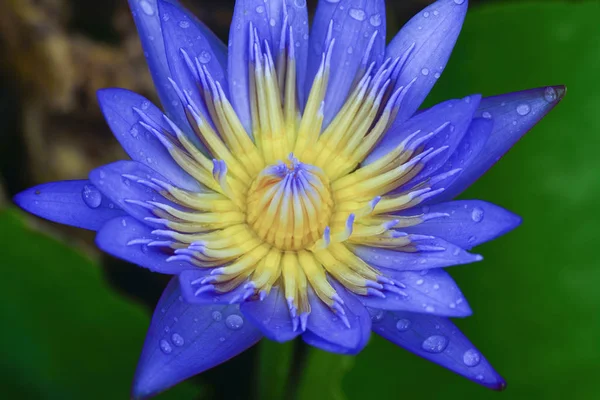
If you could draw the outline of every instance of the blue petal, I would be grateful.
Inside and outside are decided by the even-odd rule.
[[[147,186],[138,182],[149,181],[154,178],[164,182],[169,182],[155,171],[142,164],[132,161],[121,161],[103,166],[91,171],[89,175],[91,182],[106,196],[129,214],[140,221],[145,222],[147,218],[155,218],[156,216],[152,213],[148,207],[153,208],[147,203],[151,201],[157,201],[177,208],[175,204],[165,199]],[[152,223],[146,224],[159,228],[164,228],[164,225]]]
[[[199,185],[193,178],[180,168],[166,149],[155,136],[140,124],[142,118],[134,109],[138,110],[153,122],[154,126],[170,132],[170,128],[163,118],[163,113],[147,99],[140,95],[125,89],[115,88],[98,90],[97,95],[100,106],[109,125],[115,136],[132,159],[146,165],[160,173],[179,187],[190,190],[199,190]]]
[[[449,200],[455,197],[467,188],[481,176],[494,164],[527,132],[534,126],[551,110],[559,103],[566,93],[566,88],[561,86],[534,89],[486,98],[482,100],[475,116],[481,117],[492,118],[494,123],[494,128],[483,150],[470,166],[465,170],[449,190],[448,189],[439,199]]]
[[[290,315],[290,311],[283,292],[279,287],[274,287],[269,294],[264,300],[253,300],[241,304],[240,309],[245,316],[256,326],[261,330],[265,337],[278,342],[285,342],[293,339],[303,332],[298,325],[295,328]]]
[[[443,188],[445,190],[437,194],[430,197],[422,204],[433,204],[439,202],[440,196],[444,196],[445,192],[453,185],[464,171],[468,169],[481,153],[488,140],[493,128],[493,120],[482,118],[474,118],[467,132],[454,152],[441,168],[435,171],[435,175],[432,179],[436,179],[436,182],[431,185],[431,190],[436,191]]]
[[[466,264],[483,260],[481,256],[472,254],[455,245],[438,238],[434,238],[418,240],[415,244],[420,251],[414,252],[406,252],[367,246],[355,246],[351,249],[355,254],[369,264],[379,268],[385,268],[400,271],[414,271],[445,267]]]
[[[449,319],[433,316],[416,314],[407,312],[386,312],[374,319],[373,331],[393,343],[421,357],[438,364],[479,384],[495,390],[503,390],[506,384],[503,378],[497,373],[483,356]]]
[[[210,30],[185,9],[179,6],[171,4],[163,0],[158,0],[159,14],[161,18],[162,29],[165,45],[165,49],[171,77],[176,83],[179,89],[190,97],[193,103],[206,118],[211,119],[199,89],[200,79],[196,68],[197,64],[205,68],[216,82],[220,84],[224,92],[228,92],[227,80],[225,75],[226,65],[226,55],[223,44],[218,40]],[[186,99],[181,99],[184,104],[188,104]],[[183,52],[188,58],[187,63]]]
[[[294,47],[297,69],[297,87],[304,87],[308,46],[308,15],[305,1],[287,0],[272,1],[256,0],[236,0],[230,32],[229,43],[229,55],[228,74],[231,92],[231,102],[248,133],[252,131],[252,122],[250,114],[249,84],[249,50],[250,42],[249,38],[250,24],[255,28],[261,42],[267,41],[273,54],[273,59],[277,59],[279,52],[284,19],[287,13],[288,24],[292,29],[295,43]],[[302,104],[303,93],[298,93],[300,104]]]
[[[420,132],[412,139],[411,143],[435,132],[437,133],[422,145],[426,148],[438,149],[443,146],[448,146],[448,149],[442,152],[427,165],[411,182],[416,182],[430,175],[443,165],[456,149],[469,128],[480,101],[480,95],[473,95],[460,100],[452,100],[446,101],[422,112],[405,122],[396,121],[381,141],[363,163],[363,165],[368,165],[393,150],[407,138],[415,133]]]
[[[181,127],[186,126],[187,121],[176,92],[168,80],[170,74],[165,49],[165,45],[161,28],[161,24],[158,11],[157,0],[129,0],[129,4],[134,18],[147,62],[157,91],[162,104],[168,116],[172,119]]]
[[[247,322],[241,314],[237,305],[229,306],[204,306],[190,305],[182,300],[177,278],[173,278],[160,299],[155,310],[137,369],[132,392],[133,398],[144,398],[157,394],[182,381],[224,362],[246,350],[261,339],[260,331]]]
[[[176,274],[194,267],[187,263],[179,261],[175,262],[167,262],[169,255],[158,248],[146,245],[150,242],[162,240],[161,238],[151,233],[152,229],[133,218],[128,216],[113,219],[104,225],[99,231],[96,237],[96,243],[100,249],[114,256],[155,272],[166,274]]]
[[[332,311],[330,307],[323,303],[309,287],[309,299],[311,307],[311,312],[308,318],[307,329],[310,333],[305,340],[310,344],[317,346],[321,343],[328,343],[338,348],[346,349],[345,354],[356,354],[362,350],[366,345],[369,339],[369,332],[371,324],[370,317],[366,309],[355,296],[350,294],[339,284],[335,280],[330,281],[345,304],[341,307],[345,310],[345,318],[337,313]],[[323,340],[316,341],[312,340],[313,335],[318,337]],[[322,348],[325,350],[330,351],[328,348]]]
[[[406,120],[414,114],[427,96],[444,69],[458,37],[467,11],[468,1],[439,0],[426,8],[410,20],[390,43],[387,49],[387,56],[393,58],[400,57],[414,46],[397,80],[396,87],[407,86],[413,79],[417,78],[412,88],[407,94],[398,113],[397,120],[401,122]]]
[[[360,299],[366,307],[388,310],[407,311],[447,317],[465,317],[473,314],[459,288],[449,274],[441,269],[424,270],[420,272],[400,272],[381,269],[386,276],[397,282],[396,289],[402,292],[383,290],[386,299],[372,296],[365,297],[361,295]]]
[[[496,205],[478,200],[466,200],[437,204],[423,207],[427,213],[438,213],[447,214],[449,217],[433,219],[412,227],[403,228],[404,232],[411,234],[430,235],[443,239],[467,250],[505,234],[514,229],[522,222],[520,217]]]
[[[192,270],[184,271],[180,276],[180,284],[183,296],[188,303],[202,305],[219,304],[224,305],[237,303],[241,303],[244,299],[244,294],[248,292],[248,288],[244,288],[245,282],[234,289],[223,293],[216,292],[209,282],[203,284],[201,280],[207,277],[210,273],[210,269],[195,268]],[[198,292],[199,289],[205,286],[207,290]]]
[[[331,38],[335,40],[331,61],[331,72],[325,101],[324,120],[325,127],[333,119],[344,103],[357,77],[362,69],[366,69],[371,62],[381,63],[385,52],[386,24],[385,4],[383,0],[374,0],[365,2],[364,0],[342,0],[335,2],[320,0],[318,6],[311,31],[307,78],[305,92],[307,97],[311,89],[313,81],[328,45],[328,33],[331,27]]]
[[[13,200],[18,206],[35,215],[55,222],[90,230],[99,230],[108,220],[127,214],[107,198],[103,196],[97,188],[88,180],[75,180],[46,183],[26,190],[16,195]]]

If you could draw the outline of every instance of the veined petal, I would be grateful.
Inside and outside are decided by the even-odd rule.
[[[384,291],[386,298],[370,296],[366,297],[362,296],[359,298],[366,307],[387,310],[406,311],[448,317],[465,317],[473,314],[459,288],[449,274],[441,269],[432,269],[419,272],[408,271],[400,272],[385,270],[386,276],[394,279],[402,294],[392,291]]]
[[[151,211],[152,207],[148,202],[156,201],[159,194],[140,182],[145,181],[150,181],[154,178],[167,183],[167,180],[155,171],[142,164],[132,161],[120,161],[100,167],[90,172],[90,181],[106,196],[129,214],[144,223],[146,218],[152,218],[156,217]],[[161,197],[161,202],[175,207],[174,204]],[[151,226],[161,227],[163,226],[152,223],[146,223]]]
[[[534,89],[485,98],[481,102],[476,114],[477,117],[491,118],[494,123],[494,127],[486,144],[480,154],[473,162],[461,175],[448,191],[443,194],[439,199],[443,201],[451,199],[455,197],[467,188],[481,176],[494,164],[526,133],[563,99],[567,89],[563,86],[555,86]]]
[[[269,294],[264,300],[254,300],[243,303],[240,307],[241,312],[256,326],[261,330],[265,337],[278,342],[283,342],[291,340],[303,332],[299,324],[299,316],[295,326],[290,315],[290,310],[286,301],[284,293],[279,287],[274,287]]]
[[[520,217],[496,205],[478,200],[462,200],[425,206],[428,213],[436,213],[447,214],[447,217],[433,219],[412,227],[404,228],[403,231],[410,234],[432,235],[445,240],[467,250],[505,234],[514,229],[522,222]]]
[[[158,7],[161,21],[166,53],[171,77],[177,84],[179,89],[189,96],[202,114],[209,120],[211,118],[201,95],[199,87],[200,83],[200,78],[196,69],[196,65],[206,69],[215,82],[219,82],[224,92],[228,93],[228,88],[226,76],[226,54],[224,46],[208,28],[182,7],[163,0],[158,0]]]
[[[366,345],[369,339],[370,321],[370,317],[366,309],[355,296],[348,293],[345,288],[332,278],[331,283],[344,303],[341,307],[344,311],[345,315],[341,315],[340,312],[335,312],[321,301],[310,288],[309,291],[309,297],[311,308],[311,312],[308,319],[307,329],[310,333],[305,340],[310,344],[317,345],[321,343],[328,343],[337,348],[348,349],[344,354],[356,354],[362,350]],[[323,340],[313,340],[313,335],[318,337]]]
[[[308,46],[308,15],[305,1],[283,0],[265,2],[264,0],[236,0],[230,32],[229,45],[228,79],[230,84],[231,102],[240,120],[248,133],[252,132],[252,122],[250,110],[249,84],[250,40],[249,32],[253,27],[261,42],[266,41],[269,45],[275,61],[279,55],[283,25],[286,20],[293,33],[295,43],[293,44],[296,61],[297,83],[299,88],[304,87]],[[298,93],[301,103],[304,93]]]
[[[51,221],[90,230],[98,230],[109,220],[127,214],[104,195],[88,180],[75,180],[45,183],[28,189],[16,195],[13,200],[20,207],[28,212]]]
[[[177,274],[188,269],[195,267],[183,261],[171,262],[167,262],[168,255],[156,247],[147,245],[152,242],[162,240],[157,236],[152,234],[152,229],[146,225],[129,216],[124,216],[113,219],[105,224],[99,231],[96,237],[96,243],[100,249],[111,255],[155,272],[166,274]]]
[[[324,126],[328,125],[343,105],[354,83],[360,79],[361,66],[365,71],[372,62],[381,63],[385,52],[386,28],[386,21],[385,4],[383,0],[366,1],[362,0],[342,0],[335,2],[320,0],[314,19],[310,37],[310,48],[308,62],[308,72],[305,90],[306,97],[311,89],[313,81],[321,64],[322,56],[333,39],[335,41],[331,61],[331,72],[325,100],[324,119]]]
[[[416,177],[412,181],[414,182],[435,172],[450,156],[456,149],[470,125],[481,98],[478,94],[458,100],[451,100],[441,103],[414,116],[406,122],[396,121],[378,145],[362,164],[365,165],[370,164],[394,149],[408,137],[418,131],[413,140],[416,141],[428,135],[432,135],[431,139],[424,143],[425,148],[432,148],[437,149],[443,146],[450,146]]]
[[[403,312],[387,312],[373,321],[373,331],[393,343],[419,356],[436,363],[479,384],[495,390],[503,390],[506,384],[503,378],[497,373],[483,356],[449,319],[434,316]]]
[[[416,252],[407,252],[367,246],[353,246],[352,251],[367,263],[376,267],[401,271],[415,271],[459,265],[480,261],[484,259],[479,255],[472,254],[455,245],[438,238],[429,238],[431,239],[420,240],[416,243],[417,249],[423,249]]]
[[[410,56],[401,71],[396,83],[396,87],[405,86],[417,77],[412,89],[407,95],[397,116],[397,120],[401,122],[406,120],[414,114],[427,96],[444,69],[456,42],[464,20],[468,6],[468,1],[444,0],[438,0],[411,19],[400,31],[388,46],[386,56],[394,58],[399,57],[413,47]]]
[[[142,118],[135,110],[139,110],[157,126],[166,130],[170,130],[163,117],[162,111],[152,104],[149,100],[138,94],[125,89],[115,88],[98,90],[97,94],[99,103],[106,120],[115,136],[122,146],[132,159],[146,165],[151,168],[158,171],[176,185],[182,188],[195,191],[200,189],[198,183],[177,164],[167,150],[154,135],[141,125]]]
[[[204,306],[190,305],[182,300],[176,276],[171,281],[157,304],[147,336],[137,370],[132,391],[132,398],[144,398],[159,393],[188,378],[215,366],[239,354],[255,344],[261,337],[260,331],[247,322],[241,314],[237,305],[225,306]]]

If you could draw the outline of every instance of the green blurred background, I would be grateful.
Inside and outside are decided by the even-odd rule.
[[[476,249],[486,258],[484,262],[450,269],[474,309],[474,315],[457,323],[508,381],[508,390],[496,394],[408,353],[377,337],[358,357],[343,357],[310,349],[298,342],[282,345],[264,342],[239,357],[161,395],[161,399],[321,399],[352,400],[377,398],[526,399],[600,399],[597,379],[600,373],[600,268],[595,247],[600,231],[600,61],[600,1],[585,1],[472,1],[465,26],[449,65],[427,103],[477,93],[490,95],[539,86],[566,84],[569,92],[561,104],[463,197],[486,199],[524,216],[523,226],[505,237]],[[0,241],[2,273],[0,281],[0,397],[10,399],[126,399],[152,309],[167,279],[101,254],[93,246],[93,234],[42,221],[17,211],[10,203],[11,196],[29,186],[51,180],[84,178],[92,167],[125,157],[102,119],[95,100],[96,89],[118,85],[155,97],[125,0],[86,1],[74,0],[1,0],[0,9]],[[226,38],[234,0],[184,0],[221,38]],[[432,1],[424,0],[388,1],[390,34],[394,32],[414,13]]]

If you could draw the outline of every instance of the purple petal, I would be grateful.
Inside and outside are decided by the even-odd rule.
[[[167,182],[167,180],[155,171],[144,165],[133,161],[121,161],[103,166],[91,171],[89,176],[92,183],[106,196],[129,214],[140,221],[144,222],[146,218],[153,218],[157,216],[149,209],[153,207],[148,202],[155,201],[175,207],[176,205],[167,200],[156,192],[140,182],[145,181],[151,181],[151,179],[157,179],[163,182]],[[159,228],[164,228],[164,225],[152,223],[147,224]]]
[[[534,126],[551,110],[559,103],[566,93],[566,89],[563,85],[534,89],[486,98],[482,100],[475,116],[493,119],[494,127],[489,139],[480,155],[474,161],[461,175],[448,191],[443,194],[440,199],[449,200],[455,197],[467,188],[481,176],[494,164],[527,132]]]
[[[204,116],[210,120],[210,115],[205,105],[199,89],[200,79],[196,67],[196,62],[207,70],[215,82],[219,82],[225,93],[229,92],[225,75],[226,63],[226,54],[223,45],[207,27],[196,19],[191,13],[180,6],[169,3],[163,0],[158,0],[158,7],[161,21],[166,53],[171,77],[177,84],[179,89],[190,96],[194,104]],[[187,63],[183,52],[188,58]]]
[[[216,292],[210,282],[202,283],[202,279],[210,277],[211,270],[207,268],[205,269],[197,267],[180,274],[180,284],[183,296],[188,303],[202,305],[218,304],[225,305],[243,302],[244,296],[249,290],[246,288],[244,283],[230,291],[222,293]]]
[[[397,271],[414,271],[445,267],[466,264],[483,260],[481,256],[472,254],[455,245],[438,238],[432,238],[416,241],[415,244],[422,250],[415,252],[406,252],[389,249],[378,248],[366,246],[355,246],[351,249],[355,254],[369,264],[379,268],[391,269]]]
[[[39,217],[55,222],[90,230],[99,230],[108,220],[127,214],[107,198],[88,180],[75,180],[73,181],[63,181],[47,183],[28,189],[16,195],[13,200],[22,209]]]
[[[411,19],[400,31],[390,43],[387,49],[387,56],[394,58],[399,57],[414,46],[406,63],[401,71],[395,87],[405,86],[415,78],[417,78],[412,88],[408,93],[397,116],[398,121],[403,122],[414,114],[427,96],[444,69],[458,37],[467,11],[468,1],[438,0]]]
[[[361,69],[365,69],[374,61],[381,64],[385,51],[386,29],[386,21],[385,4],[383,0],[374,0],[365,2],[364,0],[342,0],[335,2],[320,0],[318,6],[313,23],[310,40],[310,48],[308,62],[308,72],[305,92],[307,97],[311,89],[314,78],[319,68],[323,54],[329,45],[328,36],[331,27],[331,38],[335,40],[331,62],[331,72],[325,101],[324,120],[325,127],[333,119],[344,103]]]
[[[292,28],[294,39],[294,50],[297,67],[297,83],[299,88],[304,87],[307,55],[308,49],[308,15],[305,1],[283,0],[266,2],[262,0],[236,0],[230,32],[229,43],[229,53],[228,76],[231,92],[231,102],[248,133],[252,131],[248,82],[249,74],[249,39],[250,23],[256,31],[261,42],[268,41],[273,57],[276,61],[279,53],[283,23],[287,14],[288,26]],[[299,93],[300,101],[302,102],[303,93]]]
[[[129,216],[116,218],[106,223],[99,231],[96,237],[96,243],[100,249],[114,256],[155,272],[166,274],[176,274],[194,267],[188,263],[179,261],[175,262],[166,262],[170,255],[156,247],[146,245],[153,241],[163,240],[152,234],[152,229],[133,218]]]
[[[224,362],[246,350],[261,339],[260,331],[247,322],[241,314],[237,305],[227,306],[203,306],[191,305],[183,301],[179,288],[177,278],[173,278],[167,287],[156,307],[137,369],[132,392],[133,398],[144,398],[157,394],[182,381]]]
[[[156,127],[170,132],[170,128],[163,119],[163,113],[147,99],[140,95],[125,89],[115,88],[98,90],[97,94],[99,103],[106,119],[115,136],[132,159],[160,172],[164,176],[176,185],[182,188],[195,191],[199,189],[198,183],[189,175],[181,169],[155,135],[140,124],[142,118],[134,109],[138,109],[147,118],[153,122]]]
[[[360,299],[365,306],[372,308],[388,310],[406,311],[448,317],[465,317],[473,314],[459,288],[449,274],[441,269],[432,269],[419,272],[408,271],[400,272],[387,270],[383,271],[388,278],[392,278],[397,283],[396,290],[384,290],[385,299],[371,296],[367,297],[361,296]]]
[[[267,338],[279,342],[285,342],[293,339],[303,332],[299,326],[294,326],[292,319],[290,315],[290,311],[283,292],[279,287],[274,287],[269,294],[264,300],[254,300],[246,302],[240,305],[240,310],[254,325],[258,327]]]
[[[497,373],[483,356],[449,319],[433,316],[417,314],[406,312],[387,312],[373,321],[373,331],[393,343],[417,355],[442,366],[479,384],[495,390],[503,390],[506,384],[503,378]]]
[[[467,250],[505,234],[514,229],[522,222],[520,217],[496,205],[478,200],[464,200],[425,206],[423,210],[428,213],[446,213],[448,217],[429,220],[416,226],[402,229],[408,234],[431,235],[452,243]]]
[[[345,313],[345,317],[338,312],[334,312],[316,296],[314,292],[309,287],[309,299],[311,307],[311,312],[308,318],[307,330],[311,332],[306,339],[308,343],[316,346],[320,343],[328,343],[338,348],[343,348],[348,350],[344,354],[356,354],[362,350],[366,345],[370,336],[369,332],[371,324],[369,315],[365,308],[355,296],[350,294],[339,284],[332,279],[332,284],[345,304],[341,305]],[[312,340],[313,335],[318,337],[323,340],[318,341]]]
[[[403,123],[397,120],[374,150],[362,164],[367,165],[390,152],[415,132],[420,132],[412,139],[411,143],[434,132],[437,133],[422,145],[427,149],[431,148],[438,149],[443,146],[448,146],[448,149],[440,153],[438,157],[434,157],[412,182],[416,182],[430,175],[442,166],[454,152],[470,126],[475,112],[480,102],[480,95],[473,95],[460,100],[452,100],[446,101],[426,110]]]

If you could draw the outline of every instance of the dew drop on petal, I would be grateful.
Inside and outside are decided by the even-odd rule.
[[[169,354],[172,352],[172,348],[170,344],[165,340],[164,339],[159,342],[160,349],[161,349],[163,353],[168,354]]]
[[[179,27],[183,29],[185,29],[189,28],[190,24],[188,21],[184,20],[183,20],[179,22]]]
[[[430,13],[426,11],[423,13],[423,15],[426,19],[427,18],[430,16]]]
[[[173,333],[173,334],[171,337],[172,341],[174,345],[179,347],[183,346],[185,342],[182,336],[177,333]]]
[[[479,208],[480,207],[475,207],[472,212],[471,216],[473,221],[477,223],[481,222],[482,221],[484,217],[484,213],[483,209]]]
[[[479,364],[481,360],[481,357],[478,351],[474,349],[468,349],[463,355],[463,361],[465,365],[469,367],[473,367]]]
[[[401,319],[397,321],[396,326],[397,330],[401,332],[405,332],[406,331],[410,328],[411,322],[410,320],[406,319]]]
[[[256,7],[256,12],[259,13],[259,14],[264,12],[265,10],[264,6],[261,5]]]
[[[557,94],[556,90],[552,87],[547,87],[545,90],[544,97],[547,102],[552,102],[556,101],[557,97],[558,97]]]
[[[372,323],[377,323],[381,321],[384,317],[385,314],[383,310],[373,310],[371,314],[371,317]]]
[[[491,119],[492,117],[492,116],[489,112],[485,111],[487,112],[483,112],[482,117],[486,119]]]
[[[517,113],[522,116],[525,116],[529,114],[531,110],[530,106],[527,104],[522,104],[517,107]]]
[[[226,318],[226,326],[231,329],[233,330],[237,330],[241,329],[244,323],[244,322],[241,316],[234,314],[232,314]]]
[[[423,68],[421,71],[422,75],[426,76],[429,75],[429,71],[430,72],[428,68]]]
[[[382,19],[380,14],[375,14],[370,17],[370,22],[373,27],[379,27],[382,23]]]
[[[422,344],[422,349],[430,353],[440,353],[444,351],[448,345],[448,340],[445,336],[441,335],[432,335],[427,338]]]
[[[221,312],[217,311],[213,311],[212,313],[212,317],[214,321],[218,321],[217,322],[222,320],[222,316]]]
[[[82,198],[85,204],[89,207],[94,209],[99,207],[102,201],[102,195],[98,189],[93,185],[85,185],[82,191]]]
[[[154,10],[151,5],[147,0],[141,0],[139,3],[142,10],[146,15],[150,16],[154,15]]]
[[[464,0],[454,0],[454,3],[458,5],[460,5],[464,3]]]
[[[204,64],[209,63],[212,57],[210,53],[207,51],[205,50],[201,52],[198,58],[199,61]]]
[[[349,11],[349,15],[354,19],[359,21],[363,21],[366,19],[366,15],[364,11],[360,9],[352,8]]]

